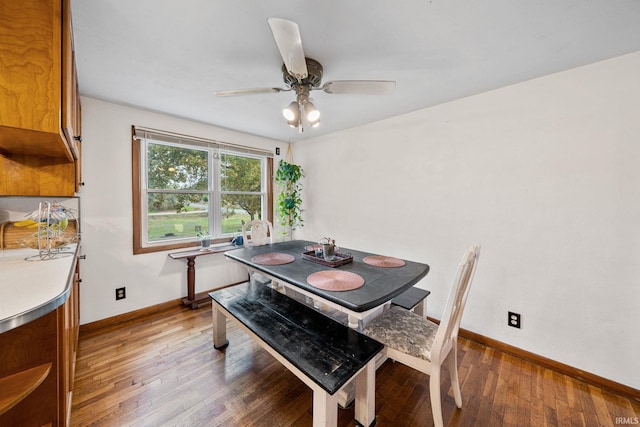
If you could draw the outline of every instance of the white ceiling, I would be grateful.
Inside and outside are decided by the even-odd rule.
[[[156,111],[284,141],[297,141],[371,122],[628,53],[640,51],[640,0],[411,0],[391,1],[369,0],[329,0],[314,2],[299,0],[249,1],[229,0],[71,0],[80,91],[82,95]],[[267,17],[283,17],[299,24],[306,55],[319,61],[324,67],[323,81],[352,79],[397,80],[396,93],[384,96],[329,94],[314,90],[311,97],[322,114],[320,128],[307,128],[303,134],[287,126],[280,110],[295,98],[292,92],[251,95],[224,98],[215,96],[214,91],[261,87],[284,87],[280,69],[282,61],[266,21]]]

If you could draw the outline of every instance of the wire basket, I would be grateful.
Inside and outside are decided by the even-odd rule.
[[[74,218],[73,212],[69,209],[57,203],[53,203],[45,201],[39,203],[38,210],[28,215],[26,220],[16,223],[15,225],[38,229],[35,233],[25,237],[20,240],[20,244],[25,247],[38,250],[38,254],[33,256],[27,257],[26,260],[46,260],[61,256],[74,255],[67,246],[78,241],[78,234],[75,232],[67,231],[69,220]]]

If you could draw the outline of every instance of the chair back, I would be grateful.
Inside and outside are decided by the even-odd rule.
[[[452,286],[449,293],[442,318],[434,339],[431,354],[431,360],[433,364],[444,360],[450,350],[455,347],[454,344],[457,339],[461,319],[472,280],[474,276],[480,252],[480,245],[473,245],[465,253],[459,266]]]
[[[254,246],[261,246],[267,244],[273,243],[273,239],[274,233],[272,224],[266,220],[253,220],[243,224],[242,232],[245,247]],[[250,229],[249,233],[251,238],[251,242],[249,242],[247,230]]]

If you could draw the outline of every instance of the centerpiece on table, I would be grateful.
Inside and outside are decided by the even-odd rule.
[[[353,256],[349,253],[342,253],[338,252],[339,248],[335,245],[335,239],[326,237],[319,240],[318,244],[306,246],[303,255],[303,259],[327,266],[332,267],[338,267],[353,262]]]

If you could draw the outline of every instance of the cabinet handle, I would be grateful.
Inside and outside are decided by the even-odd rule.
[[[79,142],[82,142],[82,137],[80,136],[74,136],[73,139]]]
[[[86,255],[80,255],[79,254],[78,259],[86,260]]]

